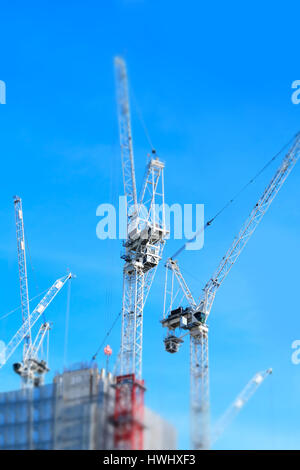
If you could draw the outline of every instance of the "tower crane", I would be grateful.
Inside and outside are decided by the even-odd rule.
[[[5,363],[15,350],[18,345],[23,341],[23,354],[22,361],[14,364],[14,371],[20,375],[22,379],[22,386],[40,385],[43,381],[44,375],[49,370],[47,366],[48,356],[45,360],[39,358],[43,348],[43,344],[45,339],[49,342],[49,332],[51,327],[50,323],[44,321],[40,326],[37,334],[34,340],[32,340],[32,328],[46,308],[66,282],[72,275],[70,274],[58,280],[54,284],[33,312],[30,313],[27,270],[25,237],[22,201],[19,196],[14,196],[14,202],[16,230],[19,276],[21,304],[22,318],[22,326],[4,350],[5,358],[0,367]]]
[[[247,384],[239,394],[234,401],[219,419],[215,425],[212,432],[211,441],[211,446],[215,443],[223,433],[225,429],[229,426],[235,417],[249,400],[253,395],[268,376],[273,373],[270,367],[269,369],[256,373]]]
[[[44,321],[39,328],[36,338],[23,353],[23,358],[22,362],[13,364],[15,372],[21,376],[22,380],[22,384],[24,387],[33,385],[38,387],[42,382],[44,374],[48,372],[47,361],[39,359],[38,354],[42,348],[43,341],[50,329],[50,324]],[[1,358],[0,369],[4,366],[24,339],[28,337],[33,327],[38,321],[47,308],[68,280],[74,276],[69,272],[67,275],[55,281],[55,282],[47,292],[32,312],[28,316],[6,346],[1,352]]]
[[[165,225],[164,200],[164,164],[157,156],[154,149],[148,162],[140,194],[137,195],[132,139],[130,111],[126,65],[122,58],[116,57],[114,62],[115,68],[118,116],[124,188],[127,204],[127,237],[123,244],[123,252],[121,257],[124,261],[123,275],[122,322],[120,360],[120,373],[117,378],[116,391],[116,399],[114,416],[115,428],[115,447],[123,449],[138,449],[142,447],[142,433],[144,384],[142,378],[143,320],[143,310],[158,264],[161,258],[167,232]]]
[[[177,261],[171,258],[167,260],[166,267],[165,302],[162,326],[167,328],[167,335],[164,341],[166,350],[171,353],[177,352],[185,335],[190,335],[190,367],[191,421],[191,433],[194,449],[204,449],[209,447],[210,428],[209,423],[209,373],[208,350],[208,327],[207,320],[212,308],[216,293],[240,255],[249,240],[298,160],[300,155],[300,134],[296,134],[289,151],[282,161],[274,176],[258,201],[225,255],[222,259],[217,269],[205,286],[199,299],[195,301],[183,277]],[[173,310],[173,304],[176,299],[174,283],[175,279],[188,304],[185,308],[181,306]],[[171,271],[171,279],[168,278],[168,271]]]

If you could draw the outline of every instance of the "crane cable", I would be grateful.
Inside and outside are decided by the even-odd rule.
[[[130,87],[130,91],[136,112],[141,124],[145,134],[146,138],[153,154],[153,151],[155,154],[155,151],[150,134],[145,122],[140,106],[139,106],[132,87]]]
[[[227,201],[227,202],[211,219],[207,221],[201,229],[197,231],[195,235],[190,239],[185,242],[170,258],[173,259],[179,255],[183,251],[184,251],[188,244],[194,241],[199,235],[205,231],[207,227],[211,226],[215,219],[219,217],[251,184],[256,181],[257,178],[273,163],[286,148],[290,146],[290,144],[300,135],[298,133],[290,139],[281,149],[281,150],[274,155],[255,176],[250,179],[231,199]]]
[[[96,358],[99,352],[105,343],[107,338],[108,338],[111,333],[113,329],[117,323],[118,320],[121,315],[122,312],[120,311],[117,315],[114,321],[109,329],[106,333],[100,345],[96,351],[96,352],[92,357],[93,362]]]
[[[37,280],[35,268],[34,268],[31,256],[31,253],[25,228],[24,229],[24,236],[27,250],[31,269],[34,280],[36,291],[40,290],[39,289],[39,286]],[[46,316],[44,311],[42,314],[43,322],[46,323]]]
[[[106,289],[105,301],[105,305],[107,314],[105,320],[108,324],[109,319],[110,321],[111,314],[112,290],[111,284],[110,287]],[[96,358],[99,352],[103,346],[106,340],[109,336],[116,324],[121,314],[121,312],[119,312],[113,322],[111,326],[107,331],[100,345],[97,349],[95,354],[91,357],[93,362]],[[115,201],[117,197],[117,191],[116,184],[114,188],[113,179],[111,177],[110,193],[109,195],[111,200]],[[115,178],[115,172],[112,172],[112,174]]]
[[[0,317],[0,321],[6,318],[11,315],[17,311],[21,309],[21,306],[20,306],[16,308],[5,314],[4,314]],[[50,288],[46,289],[30,299],[29,300],[30,303],[32,301],[39,297],[45,293],[49,290],[49,289]]]

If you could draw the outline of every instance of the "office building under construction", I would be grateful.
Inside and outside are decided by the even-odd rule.
[[[97,367],[90,367],[86,365],[82,365],[74,369],[67,370],[55,376],[53,383],[34,388],[26,388],[0,394],[0,449],[22,449],[26,450],[35,449],[54,449],[81,450],[114,449],[114,432],[115,428],[113,419],[115,395],[114,379],[111,374],[106,374],[104,370],[99,371]],[[176,449],[176,432],[174,427],[146,407],[144,418],[144,449]]]

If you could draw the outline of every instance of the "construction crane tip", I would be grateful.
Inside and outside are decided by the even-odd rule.
[[[115,57],[114,55],[114,63],[117,64],[122,64],[122,65],[124,64],[124,60],[120,55],[116,55]]]

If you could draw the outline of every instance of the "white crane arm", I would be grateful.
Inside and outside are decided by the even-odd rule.
[[[0,368],[4,365],[11,356],[22,341],[29,331],[34,325],[38,320],[45,310],[53,300],[65,284],[73,275],[70,272],[69,274],[55,281],[55,282],[36,307],[27,319],[22,325],[4,349],[1,354],[1,359]]]
[[[242,227],[238,235],[222,260],[214,274],[203,289],[203,292],[199,300],[197,308],[205,313],[206,317],[209,315],[216,293],[218,289],[228,274],[230,270],[237,260],[242,251],[270,206],[273,200],[278,193],[300,156],[300,134],[298,134],[295,139],[293,144],[289,152],[284,158],[274,176],[261,197],[254,207],[251,213]]]
[[[134,161],[131,126],[127,76],[126,65],[123,59],[119,57],[115,57],[114,62],[115,66],[116,84],[118,115],[122,163],[123,175],[124,191],[127,198],[128,207],[133,205],[137,209],[137,200],[136,185]]]
[[[18,262],[19,274],[20,290],[21,304],[22,318],[23,322],[27,321],[30,315],[29,302],[28,285],[25,244],[24,225],[22,205],[22,201],[20,197],[16,196],[15,195],[14,200],[16,231],[17,244]],[[30,327],[27,334],[25,337],[25,342],[26,346],[25,350],[30,347],[31,341],[31,330]]]

